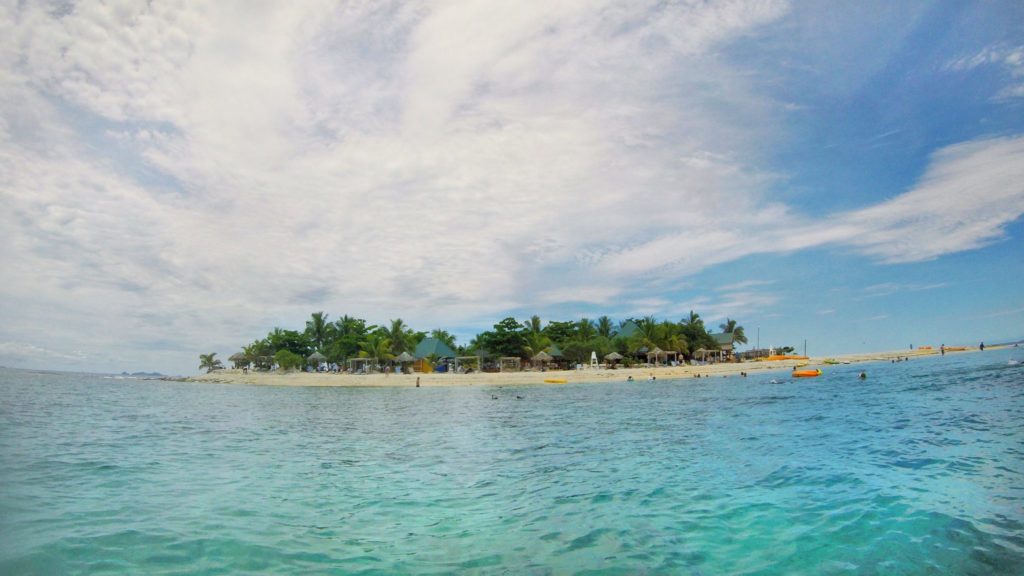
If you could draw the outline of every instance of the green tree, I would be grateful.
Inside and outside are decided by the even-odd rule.
[[[273,362],[272,358],[274,352],[270,346],[266,339],[254,341],[252,344],[243,347],[243,354],[253,363],[255,368],[264,369],[271,369]]]
[[[477,345],[490,352],[500,356],[517,357],[523,357],[526,340],[522,326],[513,317],[508,317],[494,325],[494,330],[480,333],[475,340]]]
[[[456,343],[456,337],[445,330],[441,329],[435,329],[430,332],[430,336],[444,343],[454,350],[457,348]]]
[[[576,337],[577,333],[577,323],[570,321],[551,321],[544,327],[544,334],[549,337],[552,342],[562,345],[570,341]]]
[[[745,345],[748,341],[744,334],[744,330],[742,326],[737,326],[737,321],[727,318],[726,319],[725,323],[721,324],[720,327],[724,333],[731,333],[733,342],[737,342]]]
[[[563,354],[566,360],[572,364],[588,362],[592,348],[586,342],[582,342],[577,340],[573,340],[566,343],[562,349]]]
[[[207,373],[223,368],[221,360],[215,358],[216,354],[215,352],[213,353],[199,355],[200,361],[199,369],[206,369]]]
[[[596,328],[599,336],[610,339],[614,336],[614,322],[607,316],[605,315],[598,318]]]
[[[414,333],[404,322],[401,318],[391,320],[389,328],[385,329],[385,337],[390,340],[391,344],[390,350],[392,354],[397,355],[410,350],[410,345],[414,338]]]
[[[681,320],[679,324],[681,334],[685,339],[688,345],[689,350],[689,354],[701,348],[709,350],[714,350],[718,349],[718,344],[707,332],[703,322],[700,318],[699,314],[691,311],[688,317]]]
[[[537,315],[533,315],[528,321],[523,322],[523,328],[527,334],[538,334],[542,333],[543,329],[542,322],[541,318]]]
[[[283,349],[286,349],[304,358],[312,354],[314,343],[306,334],[291,330],[283,330],[279,328],[275,328],[267,337],[267,341],[271,349],[275,353]]]
[[[376,332],[368,334],[360,346],[359,357],[369,358],[379,361],[391,360],[394,356],[391,354],[392,344],[389,338],[381,333]]]
[[[285,348],[277,351],[274,355],[274,360],[280,368],[284,370],[295,369],[301,369],[305,361],[304,357],[291,351],[291,350]]]
[[[343,362],[349,358],[357,356],[360,350],[360,344],[365,338],[369,331],[376,327],[367,327],[365,320],[360,319],[345,315],[333,323],[333,328],[330,332],[330,340],[325,347],[324,353],[331,362]]]
[[[525,355],[531,357],[549,348],[551,344],[551,339],[546,335],[539,332],[531,332],[527,331],[525,335],[525,344],[523,352]]]
[[[314,346],[317,351],[322,351],[324,344],[327,340],[331,325],[327,321],[327,316],[323,311],[312,313],[311,319],[306,321],[305,335],[313,342]]]
[[[584,317],[577,322],[577,329],[576,338],[582,342],[586,342],[592,339],[596,334],[596,329],[593,322],[589,319]]]

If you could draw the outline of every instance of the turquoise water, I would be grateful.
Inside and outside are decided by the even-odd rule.
[[[1024,365],[1008,365],[1009,358],[1024,360],[1024,351],[1003,350],[899,363],[831,367],[816,380],[792,381],[782,375],[543,387],[412,389],[296,389],[106,379],[98,376],[0,371],[0,574],[115,573],[624,574],[1023,574],[1024,563]],[[855,377],[863,368],[870,374],[864,383]]]

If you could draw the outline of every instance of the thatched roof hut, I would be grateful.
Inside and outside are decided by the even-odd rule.
[[[242,352],[238,352],[230,356],[228,360],[231,361],[236,369],[244,366],[248,366],[252,361]]]

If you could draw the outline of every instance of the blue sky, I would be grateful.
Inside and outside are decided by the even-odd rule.
[[[256,6],[246,2],[0,3],[0,193],[7,246],[0,259],[0,365],[105,371],[138,370],[192,373],[200,352],[232,353],[276,326],[299,329],[312,311],[359,316],[378,324],[399,316],[416,329],[447,328],[464,341],[507,315],[558,320],[651,315],[676,320],[693,308],[714,326],[729,316],[765,345],[807,345],[811,354],[888,350],[913,345],[964,344],[1024,337],[1024,7],[1018,2],[878,2],[840,3],[735,0],[723,2],[305,2],[295,6]]]

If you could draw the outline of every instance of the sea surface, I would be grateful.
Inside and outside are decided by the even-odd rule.
[[[741,377],[547,386],[382,389],[286,388],[116,379],[93,375],[0,370],[0,574],[706,574],[1024,574],[1024,364],[1024,348],[905,361],[827,367],[821,378],[793,381],[784,372]]]

